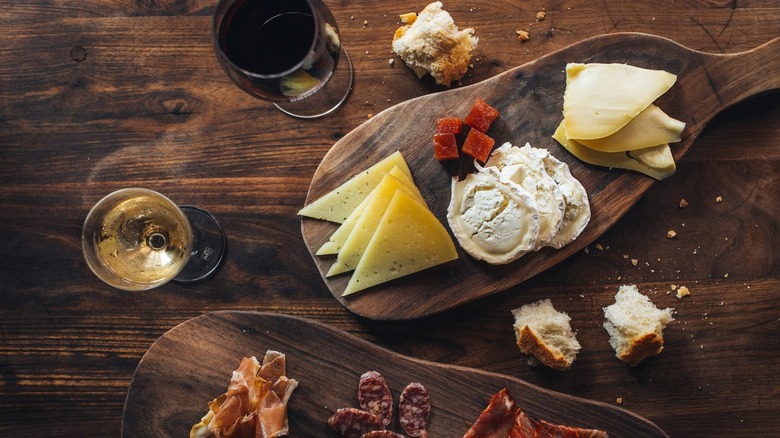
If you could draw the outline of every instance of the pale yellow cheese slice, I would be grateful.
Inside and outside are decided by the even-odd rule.
[[[398,190],[394,195],[355,270],[343,294],[349,295],[358,291],[453,260],[458,257],[455,245],[444,227],[428,208],[403,191]]]
[[[663,179],[675,173],[676,166],[668,144],[660,145],[635,151],[621,152],[604,152],[595,150],[567,137],[563,122],[560,123],[553,136],[560,144],[579,159],[591,164],[613,168],[619,168],[637,171],[657,179]]]
[[[584,145],[596,150],[606,152],[617,152],[641,149],[680,141],[682,132],[686,124],[673,118],[656,106],[651,104],[621,129],[609,136],[597,139],[582,139],[578,141]]]
[[[304,216],[339,223],[343,223],[360,203],[379,183],[384,175],[390,171],[393,167],[397,166],[411,178],[411,172],[400,152],[397,151],[364,171],[356,175],[332,191],[301,209],[298,214]]]
[[[421,195],[419,198],[398,179],[387,173],[376,188],[366,200],[365,206],[353,226],[347,237],[339,249],[337,258],[325,276],[331,276],[354,270],[365,250],[383,215],[396,191],[403,191],[415,198],[417,202],[421,202]]]
[[[338,254],[363,213],[368,202],[382,184],[382,181],[353,211],[349,216],[319,249],[315,255],[327,255]],[[424,204],[425,202],[418,188],[410,176],[397,166],[389,171],[387,175],[394,177],[407,189],[409,194],[413,195],[417,199]]]
[[[602,138],[615,133],[662,95],[676,82],[676,75],[660,70],[650,70],[624,64],[571,63],[566,66],[567,78],[563,109],[565,128],[568,138],[580,140]]]

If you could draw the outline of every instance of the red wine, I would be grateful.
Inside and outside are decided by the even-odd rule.
[[[215,39],[217,59],[232,81],[249,94],[262,99],[278,102],[295,102],[309,97],[323,87],[331,78],[338,64],[340,41],[333,16],[319,0],[220,0],[215,8],[213,35]]]
[[[297,66],[313,49],[315,42],[315,23],[309,3],[304,0],[271,1],[259,0],[244,0],[235,2],[225,15],[220,30],[219,43],[226,56],[237,66],[252,73],[260,75],[272,75],[285,72]]]

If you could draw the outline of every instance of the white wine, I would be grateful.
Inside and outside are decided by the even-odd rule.
[[[85,223],[83,241],[85,256],[92,270],[105,282],[115,287],[128,290],[144,290],[163,284],[176,276],[188,262],[192,246],[192,230],[188,220],[177,206],[161,194],[145,189],[124,189],[107,196],[92,209]]]

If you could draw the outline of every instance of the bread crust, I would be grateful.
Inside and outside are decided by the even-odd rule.
[[[645,333],[645,334],[634,337],[625,349],[617,355],[619,359],[627,363],[632,367],[637,365],[643,360],[648,357],[659,354],[663,350],[664,342],[663,337],[655,333]]]
[[[517,340],[516,344],[524,354],[532,355],[543,364],[551,368],[562,371],[570,368],[571,362],[567,361],[565,356],[552,351],[545,343],[527,324],[521,329],[515,328]]]

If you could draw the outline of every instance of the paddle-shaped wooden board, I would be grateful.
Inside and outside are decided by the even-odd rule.
[[[753,50],[736,54],[718,55],[693,51],[667,39],[649,34],[607,34],[586,40],[477,84],[417,98],[389,108],[366,122],[338,141],[326,155],[313,177],[307,200],[307,204],[333,189],[353,175],[397,150],[402,152],[424,197],[437,217],[447,226],[446,211],[450,198],[451,170],[433,158],[431,138],[435,130],[435,121],[442,116],[465,116],[476,98],[482,98],[497,109],[501,114],[488,133],[500,144],[507,141],[520,147],[528,141],[532,146],[549,149],[552,154],[566,163],[588,191],[592,212],[591,222],[577,241],[560,250],[546,248],[504,266],[493,266],[473,259],[461,250],[459,260],[346,297],[341,296],[350,276],[324,277],[334,259],[313,255],[337,227],[332,223],[302,218],[302,236],[326,284],[336,298],[354,313],[373,319],[411,319],[439,312],[514,286],[554,265],[594,241],[621,218],[656,181],[640,174],[585,165],[577,160],[550,138],[562,118],[562,99],[565,87],[565,65],[571,62],[625,63],[644,68],[664,70],[678,75],[676,84],[656,103],[668,114],[687,123],[680,142],[671,146],[677,161],[686,153],[709,121],[722,110],[753,95],[780,88],[780,37]]]
[[[300,382],[290,401],[288,414],[291,437],[339,437],[325,423],[337,408],[358,406],[356,394],[359,376],[369,370],[376,370],[384,375],[396,399],[407,383],[415,381],[424,384],[432,399],[432,412],[427,426],[431,437],[460,437],[478,416],[492,394],[506,387],[518,404],[531,416],[567,425],[599,428],[608,431],[610,437],[662,437],[666,435],[654,424],[623,409],[546,390],[509,376],[413,359],[381,348],[345,332],[297,317],[265,313],[228,311],[207,314],[183,323],[165,334],[152,345],[137,367],[126,398],[122,429],[123,438],[172,437],[187,437],[190,429],[207,411],[207,403],[227,389],[231,374],[243,357],[253,355],[259,358],[269,349],[285,353],[287,357],[287,375]],[[391,428],[401,432],[396,418]]]

